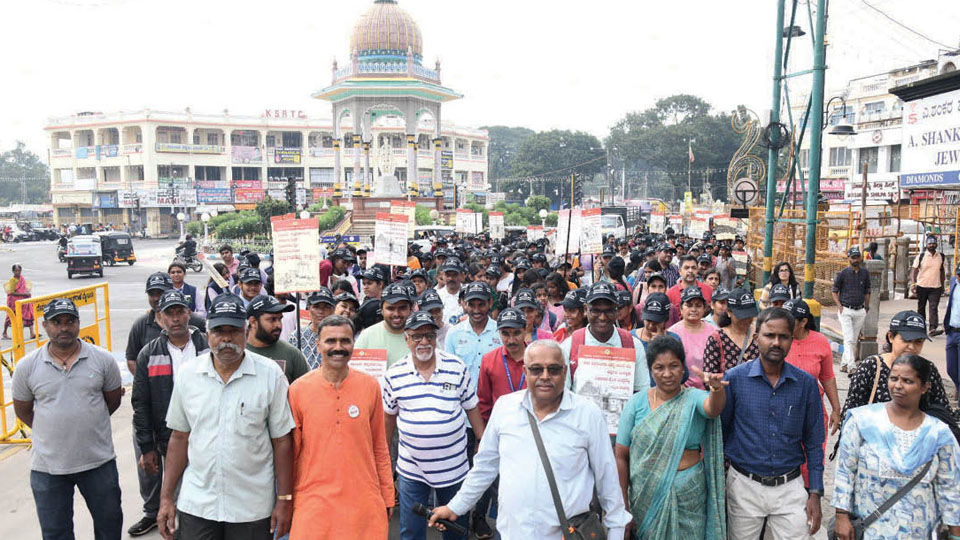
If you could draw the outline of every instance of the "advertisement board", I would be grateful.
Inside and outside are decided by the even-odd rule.
[[[902,148],[900,186],[904,189],[939,187],[960,185],[960,89],[904,103],[903,109]]]
[[[234,188],[233,192],[234,202],[240,204],[254,204],[261,201],[265,198],[265,193],[262,189],[240,188]]]
[[[197,203],[226,203],[228,204],[232,202],[232,192],[230,188],[199,188],[196,190],[197,194]]]
[[[291,148],[279,147],[274,149],[274,163],[281,164],[301,164],[302,148]]]
[[[255,146],[231,146],[231,160],[233,164],[259,164],[263,162],[262,152],[260,148]]]

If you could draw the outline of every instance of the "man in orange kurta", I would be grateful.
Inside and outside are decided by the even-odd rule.
[[[289,389],[289,401],[296,424],[294,431],[294,464],[293,517],[289,540],[340,539],[387,539],[388,520],[392,512],[395,498],[389,449],[386,441],[380,385],[374,377],[347,367],[353,351],[353,326],[347,318],[330,316],[319,325],[318,349],[322,357],[321,367],[298,379]]]

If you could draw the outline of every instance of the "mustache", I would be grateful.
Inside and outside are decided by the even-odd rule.
[[[345,350],[335,350],[328,352],[327,356],[331,357],[342,356],[340,357],[345,357],[349,356],[348,352]]]
[[[224,351],[231,351],[239,355],[243,350],[243,348],[239,346],[232,343],[221,343],[212,349],[216,353],[220,353]]]

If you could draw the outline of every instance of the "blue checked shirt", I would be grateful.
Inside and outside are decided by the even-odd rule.
[[[666,285],[668,289],[674,286],[679,280],[680,276],[679,270],[674,264],[669,264],[659,272],[663,275],[667,282]]]
[[[823,406],[817,382],[811,375],[785,362],[776,387],[772,386],[764,373],[760,358],[727,370],[723,379],[729,382],[726,405],[721,415],[724,439],[725,456],[735,465],[748,472],[763,476],[778,476],[789,472],[807,462],[809,469],[809,490],[823,490],[823,445],[825,434]]]
[[[475,393],[479,374],[482,356],[488,352],[502,346],[496,322],[492,319],[488,318],[486,326],[481,334],[475,333],[468,318],[454,325],[446,335],[444,346],[445,351],[459,357],[465,364],[470,375],[471,388]]]

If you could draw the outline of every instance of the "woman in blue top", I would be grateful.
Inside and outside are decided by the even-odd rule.
[[[721,374],[703,373],[693,367],[695,374],[702,378],[709,392],[683,386],[685,356],[683,345],[671,336],[659,336],[646,346],[648,366],[656,386],[647,391],[635,394],[626,404],[621,415],[615,448],[620,484],[634,520],[628,527],[642,540],[688,539],[693,540],[722,540],[726,538],[722,439],[719,416],[727,400]]]

